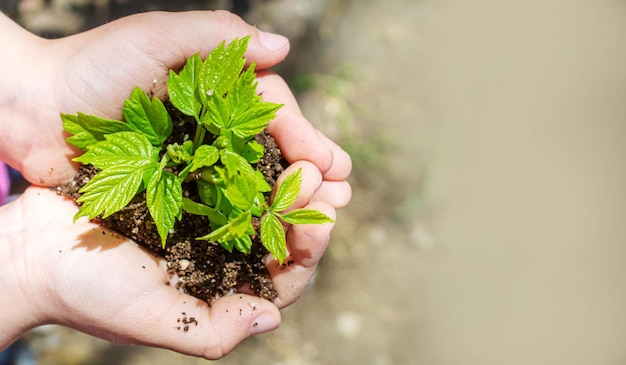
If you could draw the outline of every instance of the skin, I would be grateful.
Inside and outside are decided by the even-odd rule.
[[[114,234],[84,219],[72,222],[77,206],[46,188],[70,180],[78,167],[71,160],[78,153],[66,143],[59,114],[81,112],[120,120],[123,101],[137,85],[164,98],[168,69],[179,69],[188,57],[197,52],[204,56],[221,41],[251,35],[247,58],[249,62],[256,62],[259,70],[267,69],[283,60],[289,51],[289,43],[284,37],[261,32],[230,13],[205,11],[182,13],[148,13],[130,16],[83,33],[56,40],[45,40],[28,33],[0,13],[0,42],[3,52],[0,84],[0,158],[22,173],[32,185],[16,200],[0,208],[0,284],[5,294],[0,297],[0,349],[7,346],[29,329],[47,323],[62,324],[117,343],[150,345],[209,359],[221,358],[248,336],[276,329],[280,322],[280,309],[298,300],[328,245],[332,224],[295,226],[288,230],[287,241],[294,264],[285,270],[277,270],[270,257],[268,267],[280,295],[273,303],[249,295],[239,294],[219,299],[212,306],[179,292],[167,284],[169,280],[163,261],[149,254],[132,241]],[[258,76],[259,90],[266,100],[285,104],[269,128],[287,159],[293,164],[283,176],[299,168],[303,168],[303,187],[293,208],[304,207],[320,210],[332,218],[336,217],[335,210],[347,204],[352,194],[347,180],[351,169],[350,158],[340,147],[316,130],[303,116],[290,90],[280,77],[268,71],[261,71]],[[184,314],[197,320],[187,332],[177,329]]]

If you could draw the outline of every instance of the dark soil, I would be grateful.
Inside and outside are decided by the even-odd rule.
[[[176,287],[182,291],[209,303],[222,296],[244,289],[271,301],[278,295],[268,275],[268,271],[263,261],[268,252],[261,244],[259,236],[253,237],[252,254],[245,254],[235,250],[229,252],[218,244],[194,239],[210,232],[208,217],[194,215],[183,212],[182,220],[177,221],[174,229],[167,238],[167,246],[163,248],[155,225],[148,211],[145,201],[145,192],[134,198],[126,208],[104,219],[97,219],[97,223],[132,239],[166,261],[171,276],[177,276]],[[269,132],[265,131],[254,138],[265,147],[265,154],[256,167],[263,173],[268,183],[273,187],[277,178],[288,164]],[[98,171],[91,165],[81,166],[73,181],[56,189],[58,193],[76,200],[80,196],[78,192]],[[181,144],[186,136],[193,135],[195,128],[195,122],[168,105],[169,110],[175,123],[174,131],[167,143],[177,142]],[[183,184],[183,195],[197,201],[195,183]]]

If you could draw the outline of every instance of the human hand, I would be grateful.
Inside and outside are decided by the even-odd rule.
[[[257,297],[241,294],[222,297],[211,305],[178,291],[175,287],[168,285],[169,279],[164,261],[154,256],[126,239],[82,218],[73,223],[72,218],[78,209],[73,202],[57,195],[47,188],[30,187],[16,200],[0,208],[0,266],[4,269],[0,281],[5,293],[0,300],[0,319],[4,325],[0,335],[0,349],[8,345],[29,328],[48,323],[62,324],[116,343],[148,345],[174,350],[181,353],[213,359],[223,356],[248,336],[274,329],[280,324],[279,307],[287,304],[299,296],[309,279],[309,275],[303,274],[316,265],[325,248],[332,225],[323,225],[291,233],[290,240],[294,271],[273,271],[271,275],[276,288],[282,294],[276,304]],[[324,202],[313,202],[310,208],[319,209],[334,218],[334,209]],[[299,199],[309,200],[310,186],[305,188]]]
[[[75,174],[76,165],[70,161],[77,154],[66,142],[59,114],[81,112],[111,119],[120,119],[122,102],[136,85],[163,98],[166,93],[166,82],[169,69],[179,69],[188,57],[197,52],[204,56],[223,40],[252,35],[246,55],[249,63],[256,62],[258,71],[273,66],[285,58],[289,50],[289,41],[284,37],[259,31],[231,13],[220,12],[148,13],[130,16],[83,33],[56,40],[46,40],[35,37],[0,16],[0,40],[10,42],[12,58],[4,60],[3,88],[0,92],[1,132],[6,131],[12,138],[0,144],[0,157],[20,171],[31,183],[52,186],[68,180]],[[323,170],[328,169],[331,152],[316,153],[310,158]],[[315,130],[308,125],[303,134],[314,148],[324,145],[316,135],[308,136]],[[287,156],[299,157],[297,153],[290,153],[289,146],[285,146]],[[299,122],[289,128],[300,130]],[[280,92],[291,95],[287,89]]]

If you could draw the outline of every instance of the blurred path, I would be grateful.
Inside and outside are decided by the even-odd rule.
[[[420,340],[415,343],[416,364],[626,364],[626,314],[626,72],[626,4],[622,1],[428,1],[430,13],[424,23],[424,71],[428,77],[426,99],[440,128],[429,199],[437,208],[435,249],[421,256],[423,322],[419,324]]]
[[[349,342],[340,347],[355,364],[624,364],[626,356],[622,341],[626,336],[626,52],[626,4],[621,1],[506,1],[488,0],[376,1],[353,1],[340,25],[334,29],[319,64],[331,71],[345,64],[353,65],[357,74],[347,98],[355,114],[353,132],[384,153],[385,164],[372,166],[357,160],[361,167],[379,168],[377,173],[356,170],[354,203],[348,210],[349,219],[360,219],[351,234],[341,235],[352,259],[336,260],[337,266],[329,285],[329,290],[360,298],[364,306],[347,301],[347,306],[364,317],[359,347]],[[336,100],[330,98],[325,105],[318,100],[308,110],[322,127],[333,114],[341,116]],[[400,218],[390,219],[396,204],[406,208]],[[374,274],[367,274],[368,264],[376,267]]]

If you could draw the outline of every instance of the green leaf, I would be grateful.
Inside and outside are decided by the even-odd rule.
[[[157,229],[162,241],[162,246],[164,249],[169,231],[173,229],[175,222],[175,218],[180,218],[182,206],[182,189],[181,184],[173,173],[167,171],[163,171],[159,174],[155,173],[149,183],[146,192],[146,204],[151,215],[156,225]]]
[[[257,170],[255,170],[255,181],[256,191],[259,192],[270,192],[272,189],[268,182],[265,179],[265,177],[261,171]]]
[[[299,193],[302,182],[302,169],[300,168],[295,172],[287,176],[280,185],[274,198],[274,200],[270,208],[270,211],[275,212],[279,212],[285,210],[295,202],[297,197]]]
[[[234,209],[233,205],[230,201],[226,196],[225,188],[221,186],[215,186],[215,208],[222,212],[226,215],[230,217]]]
[[[239,189],[244,196],[250,204],[253,203],[257,193],[256,182],[254,178],[254,174],[251,175],[239,176],[234,177],[234,183]]]
[[[232,251],[236,243],[234,239],[231,240],[218,242],[223,248],[230,252]]]
[[[193,142],[188,140],[183,143],[183,145],[179,145],[178,143],[171,144],[167,146],[167,152],[170,158],[174,163],[179,164],[182,162],[186,162],[187,163],[192,160],[193,156],[192,157],[193,151]]]
[[[242,138],[251,137],[263,131],[276,116],[276,111],[282,107],[282,105],[268,102],[259,102],[252,105],[244,111],[234,116],[232,121],[229,126],[234,134]]]
[[[86,164],[91,164],[98,168],[103,169],[123,165],[138,168],[144,168],[145,165],[158,165],[158,148],[155,148],[148,140],[146,136],[136,132],[118,132],[104,136],[105,140],[97,143],[88,147],[88,151],[84,154],[72,160]]]
[[[219,152],[217,148],[213,146],[207,145],[201,145],[196,151],[191,162],[191,167],[190,171],[193,172],[201,168],[211,166],[217,162],[219,158]]]
[[[268,209],[268,204],[267,206],[265,195],[261,192],[257,192],[257,194],[250,208],[250,210],[253,216],[257,217],[261,217]]]
[[[147,175],[153,174],[157,169],[159,164],[157,160],[158,149],[152,146],[144,135],[134,132],[119,132],[104,136],[105,140],[88,147],[88,152],[73,160],[86,164],[91,164],[102,170],[88,183],[79,191],[82,195],[77,201],[83,203],[75,218],[86,215],[91,219],[101,214],[106,217],[122,209],[138,191]]]
[[[167,83],[168,87],[168,93],[171,103],[184,114],[189,116],[193,116],[198,119],[202,104],[196,92],[198,88],[199,81],[198,77],[202,66],[202,61],[198,53],[188,59],[184,67],[178,75],[174,71],[170,71],[170,76]]]
[[[277,214],[281,219],[288,223],[293,224],[315,224],[334,223],[334,220],[329,217],[323,213],[319,211],[310,209],[297,209],[284,214]]]
[[[237,186],[233,184],[229,184],[223,191],[225,196],[233,207],[243,210],[250,208],[250,203],[243,194]]]
[[[238,114],[246,110],[249,106],[254,104],[261,100],[261,97],[256,92],[256,88],[257,86],[255,70],[256,64],[252,63],[239,77],[228,94],[229,103],[232,105],[233,113]]]
[[[218,194],[216,185],[205,181],[201,179],[196,181],[197,188],[198,190],[198,194],[202,202],[210,206],[214,206],[217,202],[217,196]]]
[[[233,219],[227,224],[213,231],[207,235],[197,238],[197,240],[207,240],[213,242],[218,242],[220,243],[227,242],[239,237],[243,237],[246,233],[251,221],[251,215],[249,211],[246,211],[241,213]]]
[[[124,131],[130,131],[131,129],[127,124],[120,121],[101,118],[91,115],[84,114],[79,112],[77,115],[61,114],[61,118],[63,122],[63,128],[73,136],[67,138],[68,143],[78,148],[85,150],[91,145],[104,140],[104,135]]]
[[[232,240],[232,247],[233,247],[239,251],[246,254],[250,254],[251,253],[252,241],[250,237],[251,236],[244,235],[246,236],[238,237]]]
[[[246,61],[243,57],[247,47],[250,36],[239,39],[235,39],[226,47],[224,41],[210,53],[202,64],[199,75],[200,80],[199,85],[199,93],[202,98],[209,97],[215,95],[222,96],[228,92],[237,79],[243,69]]]
[[[227,218],[218,210],[203,204],[195,202],[188,198],[183,198],[183,204],[182,206],[183,210],[189,213],[202,216],[207,216],[211,224],[218,226],[224,225],[228,223]]]
[[[135,87],[131,93],[130,97],[124,103],[123,114],[126,122],[134,131],[144,134],[153,145],[157,146],[162,144],[171,133],[173,126],[171,118],[162,102],[157,98],[150,99],[146,93],[139,87]]]
[[[264,146],[260,144],[254,140],[252,140],[247,143],[244,146],[240,151],[236,151],[243,157],[251,164],[257,163],[264,155]]]
[[[225,166],[227,174],[225,195],[233,206],[243,210],[248,209],[253,202],[257,193],[255,171],[249,163],[242,156],[230,151],[222,151],[221,161]]]
[[[222,151],[221,158],[220,160],[227,170],[229,178],[233,179],[232,178],[236,175],[240,175],[250,180],[254,180],[254,169],[243,157],[236,153],[229,151]]]
[[[152,169],[156,172],[156,166],[152,165],[144,165],[140,167],[123,165],[121,166],[114,166],[101,171],[97,174],[84,186],[79,191],[82,195],[77,200],[82,205],[73,219],[76,219],[82,216],[87,216],[92,219],[101,214],[105,218],[125,207],[135,195],[141,185],[146,170]]]
[[[272,214],[267,214],[262,218],[261,225],[261,241],[265,248],[278,260],[281,265],[286,256],[286,238],[284,229],[278,218]]]
[[[231,111],[232,120],[228,126],[238,136],[245,138],[249,138],[257,134],[269,125],[270,121],[275,118],[275,112],[283,105],[262,101],[260,96],[256,92],[257,85],[255,71],[255,64],[252,64],[247,70],[242,73],[228,93],[226,98]]]
[[[231,114],[230,107],[223,96],[215,94],[211,96],[207,96],[205,104],[206,106],[206,112],[201,118],[200,122],[208,127],[213,125],[220,129],[226,129],[230,124]]]

